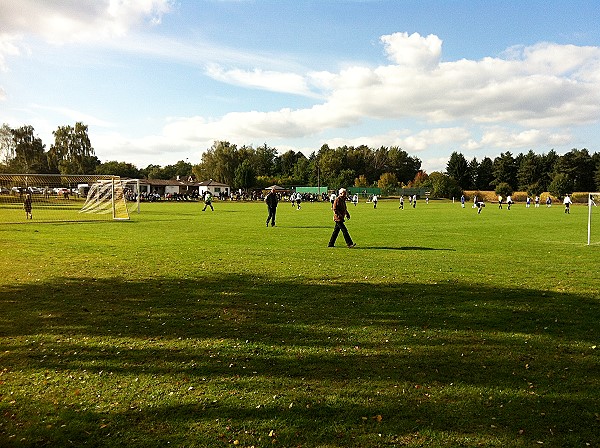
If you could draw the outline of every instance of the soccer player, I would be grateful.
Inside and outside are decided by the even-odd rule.
[[[26,219],[32,219],[32,203],[31,194],[27,193],[24,200],[23,207],[26,213]]]
[[[570,214],[570,206],[572,203],[572,201],[568,194],[564,197],[563,203],[565,207],[565,212],[566,214]]]
[[[210,207],[213,212],[214,210],[214,208],[212,204],[212,194],[208,191],[206,191],[204,198],[205,205],[202,211],[205,211],[207,207]]]

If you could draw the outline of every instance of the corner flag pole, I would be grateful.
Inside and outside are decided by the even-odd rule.
[[[591,243],[591,223],[592,209],[592,205],[596,206],[595,202],[594,202],[592,193],[589,193],[588,206],[588,236],[587,245],[589,246]]]

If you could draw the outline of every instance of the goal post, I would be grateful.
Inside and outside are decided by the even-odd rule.
[[[0,174],[0,223],[45,222],[75,222],[121,220],[130,220],[129,213],[137,208],[139,214],[140,183],[138,179],[131,179],[108,175],[4,174]]]
[[[593,208],[597,206],[598,203],[600,203],[600,193],[589,193],[588,198],[588,222],[587,245],[591,245],[591,239],[592,219],[592,212]]]
[[[105,214],[111,214],[113,220],[126,220],[130,219],[126,196],[128,190],[127,183],[116,177],[108,179],[99,179],[91,184],[85,202],[78,213]]]

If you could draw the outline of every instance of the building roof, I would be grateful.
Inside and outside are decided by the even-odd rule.
[[[212,180],[204,181],[200,182],[196,182],[189,180],[179,180],[173,179],[169,180],[161,179],[141,179],[139,183],[154,186],[187,186],[200,187],[204,186],[206,187],[210,186],[213,187],[229,187],[229,185]]]
[[[185,186],[192,185],[192,183],[182,181],[178,180],[153,179],[142,179],[141,178],[140,183],[152,186]]]
[[[194,185],[201,186],[208,186],[225,187],[229,187],[229,185],[215,181],[211,179],[210,180],[197,183]]]

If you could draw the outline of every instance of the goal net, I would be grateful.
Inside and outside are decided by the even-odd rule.
[[[0,223],[45,222],[71,222],[125,220],[130,219],[130,212],[136,209],[139,211],[139,180],[123,179],[117,176],[97,175],[52,175],[30,174],[0,174]]]
[[[592,215],[595,215],[597,220],[598,213],[597,210],[598,210],[597,206],[600,205],[600,193],[589,193],[588,200],[588,235],[587,244],[589,245],[596,244],[600,244],[598,241],[593,241],[592,234]],[[600,232],[596,231],[596,235]],[[598,225],[596,223],[596,228]]]

